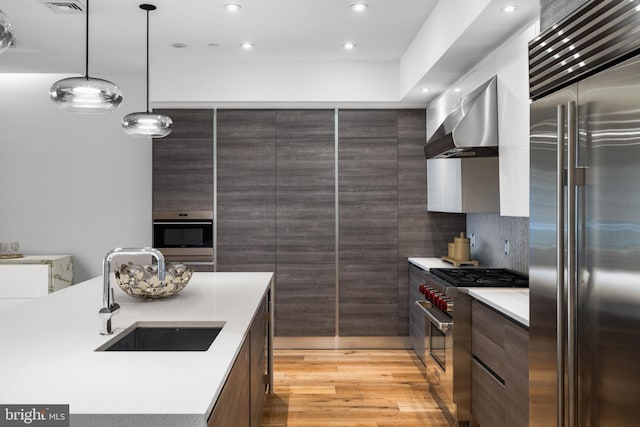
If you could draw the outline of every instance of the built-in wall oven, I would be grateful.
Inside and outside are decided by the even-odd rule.
[[[214,263],[214,228],[212,211],[190,211],[186,212],[166,211],[155,211],[153,222],[153,246],[161,251],[168,261],[195,263]]]
[[[415,331],[412,326],[414,348],[425,364],[430,391],[451,425],[457,427],[466,427],[473,424],[471,413],[471,304],[470,299],[464,290],[469,287],[528,287],[528,278],[516,272],[504,269],[464,268],[433,268],[426,272],[412,266],[410,280],[411,286],[418,288],[410,291],[422,297],[415,301],[412,310],[424,316],[423,343],[416,346]]]

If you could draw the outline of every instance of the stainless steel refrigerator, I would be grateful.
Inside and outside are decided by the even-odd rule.
[[[624,0],[590,2],[530,43],[530,83],[532,96],[530,134],[531,189],[530,201],[530,427],[630,427],[640,425],[640,55],[640,2]]]

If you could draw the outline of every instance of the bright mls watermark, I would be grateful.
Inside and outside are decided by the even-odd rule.
[[[30,426],[55,427],[69,427],[69,405],[30,405],[0,405],[0,427]]]

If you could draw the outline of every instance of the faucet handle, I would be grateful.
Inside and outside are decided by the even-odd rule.
[[[109,308],[113,314],[117,314],[120,308],[120,306],[119,304],[115,302],[114,295],[114,289],[112,288],[110,289],[111,295],[111,304]]]

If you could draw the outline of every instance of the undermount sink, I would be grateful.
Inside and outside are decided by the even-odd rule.
[[[139,322],[126,329],[111,340],[100,347],[95,351],[207,351],[224,326],[224,322],[195,322],[173,323],[151,322],[153,323]]]

